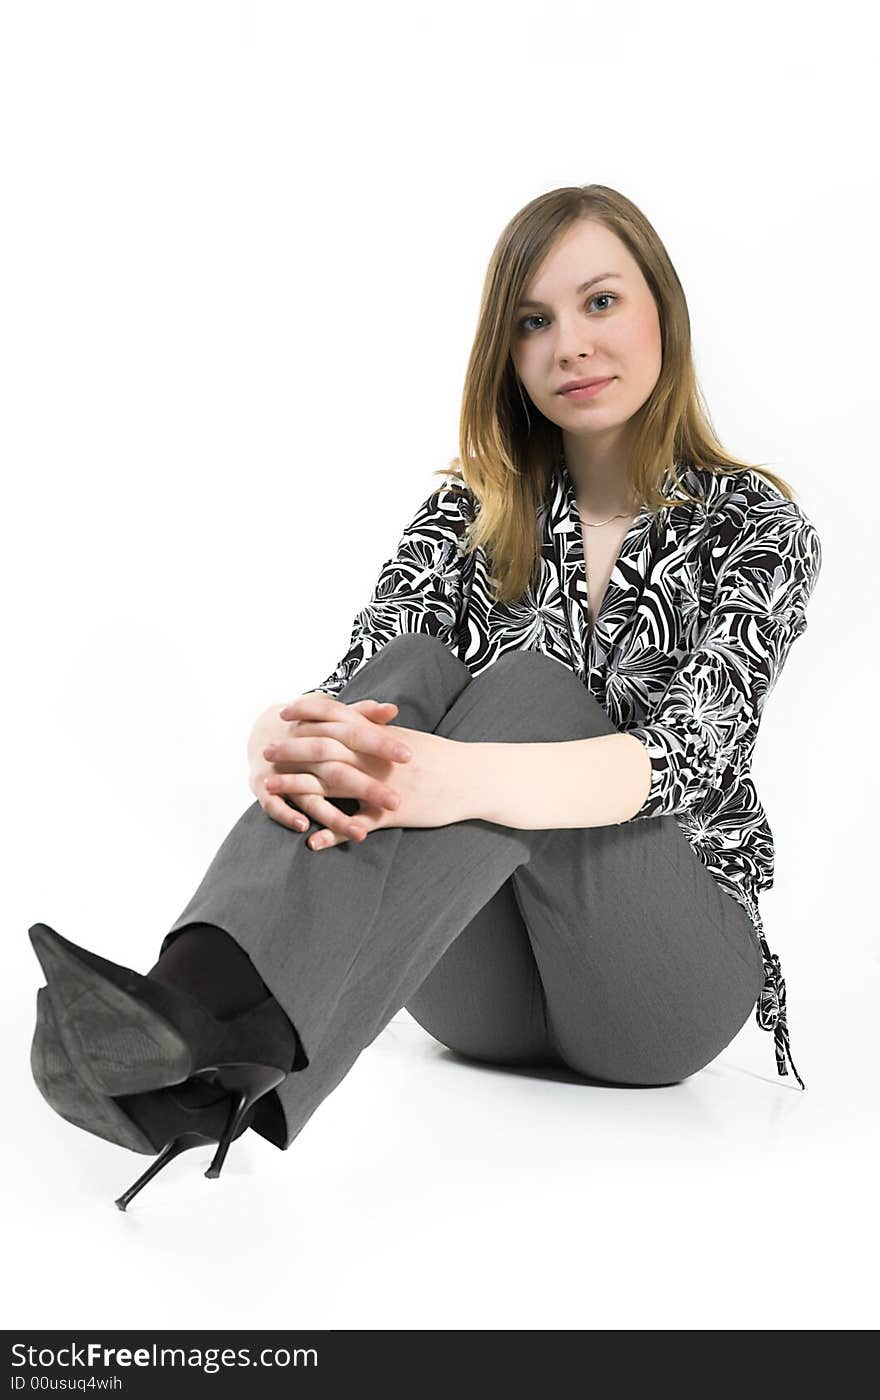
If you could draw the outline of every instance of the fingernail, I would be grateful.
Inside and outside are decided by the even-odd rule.
[[[395,756],[399,759],[408,759],[412,757],[412,751],[404,746],[400,745],[395,748]]]

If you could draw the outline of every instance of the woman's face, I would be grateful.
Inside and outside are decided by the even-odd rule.
[[[610,448],[623,439],[622,428],[648,398],[658,378],[662,360],[661,329],[656,305],[638,264],[615,233],[593,219],[582,219],[560,236],[527,286],[517,310],[511,345],[511,359],[529,397],[545,416],[578,441],[579,452],[589,458],[591,446]],[[558,392],[567,381],[608,376],[612,381],[593,396],[578,399]]]

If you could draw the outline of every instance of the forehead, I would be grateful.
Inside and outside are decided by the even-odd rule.
[[[523,287],[521,300],[547,300],[581,293],[585,283],[613,272],[620,283],[642,280],[639,266],[620,238],[611,230],[593,220],[580,220],[560,235]]]

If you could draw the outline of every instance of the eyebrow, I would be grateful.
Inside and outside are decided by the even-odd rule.
[[[597,282],[611,278],[621,278],[622,274],[611,272],[607,272],[597,275],[580,285],[576,290],[579,295],[584,292]],[[538,300],[526,299],[521,299],[517,304],[517,308],[529,306],[542,306],[546,304]]]

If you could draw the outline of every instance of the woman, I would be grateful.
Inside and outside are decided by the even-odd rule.
[[[158,1158],[117,1202],[121,1209],[175,1153],[205,1140],[219,1144],[207,1176],[218,1175],[230,1141],[250,1127],[283,1150],[400,1007],[453,1050],[494,1063],[562,1064],[590,1078],[619,1084],[674,1084],[706,1065],[732,1040],[756,1005],[758,1025],[775,1033],[778,1074],[788,1074],[785,984],[764,936],[757,894],[773,885],[773,838],[749,771],[763,706],[797,635],[821,566],[820,538],[781,478],[725,454],[700,407],[684,293],[660,238],[642,213],[617,191],[594,185],[552,191],[527,204],[502,232],[488,270],[461,412],[460,455],[410,521],[354,626],[348,651],[320,688],[260,717],[249,740],[253,802],[230,832],[145,976],[77,947],[41,923],[29,931],[48,982],[39,992],[31,1065],[40,1090],[58,1113],[88,1131]]]

